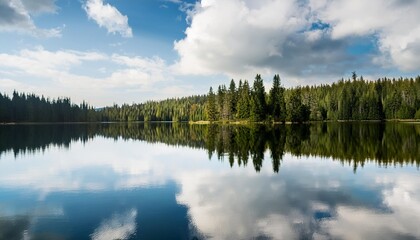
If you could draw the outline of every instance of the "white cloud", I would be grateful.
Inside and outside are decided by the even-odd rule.
[[[136,232],[136,225],[137,209],[132,209],[122,214],[115,214],[109,219],[104,220],[98,228],[94,232],[91,236],[92,240],[108,240],[120,239],[122,240],[127,239]]]
[[[43,13],[48,12],[54,12],[56,7],[53,1],[48,0],[38,1],[4,0],[0,0],[0,31],[16,31],[24,33],[28,33],[34,36],[39,37],[61,37],[61,28],[43,29],[37,27],[33,21],[31,15]]]
[[[0,85],[5,90],[11,91],[15,89],[22,90],[32,89],[38,94],[47,94],[52,97],[63,96],[70,96],[78,101],[87,100],[94,104],[112,104],[115,98],[111,99],[108,96],[115,96],[119,90],[124,91],[150,92],[157,91],[156,95],[162,97],[162,95],[156,87],[156,84],[166,81],[172,80],[172,75],[165,61],[158,57],[148,58],[144,58],[137,56],[128,56],[116,54],[110,55],[103,53],[90,51],[85,52],[70,50],[49,51],[39,47],[35,49],[24,49],[14,54],[8,54],[4,53],[0,54],[0,71],[7,73],[7,79],[0,80]],[[87,71],[86,66],[91,66],[95,67],[91,71]],[[95,97],[91,93],[92,89],[95,89]],[[132,99],[132,101],[141,101],[137,95],[137,99]],[[131,96],[136,97],[134,93]]]
[[[334,63],[341,59],[348,58],[343,55],[345,44],[328,38],[328,32],[317,29],[311,31],[311,13],[309,7],[294,0],[283,1],[277,0],[252,1],[244,0],[223,1],[217,0],[204,0],[190,12],[191,24],[186,31],[186,37],[175,43],[175,49],[181,57],[174,67],[179,73],[188,74],[207,74],[224,73],[231,76],[253,76],[256,72],[269,73],[276,71],[295,76],[315,72],[322,75],[327,72],[340,74],[344,71]],[[323,68],[328,63],[332,65]]]
[[[356,208],[348,206],[338,206],[337,211],[337,217],[325,222],[322,226],[325,230],[331,234],[332,238],[347,239],[416,239],[420,238],[420,230],[418,227],[418,222],[420,214],[420,188],[418,184],[420,177],[416,174],[402,174],[400,175],[394,174],[389,176],[383,175],[377,177],[376,184],[383,185],[384,189],[382,191],[383,205],[387,207],[389,211],[376,211],[364,208]]]
[[[417,57],[420,53],[420,27],[418,23],[420,20],[420,1],[412,0],[393,0],[391,1],[377,0],[366,1],[362,0],[348,1],[342,0],[326,1],[322,1],[311,0],[313,10],[322,21],[331,24],[332,30],[331,37],[337,39],[355,36],[376,36],[378,39],[379,50],[382,54],[374,61],[384,64],[392,64],[402,70],[411,71],[416,71],[420,70],[420,64]]]
[[[108,33],[118,33],[124,37],[132,37],[132,30],[128,23],[128,17],[120,13],[117,8],[107,3],[102,0],[87,0],[83,7],[87,14],[89,18],[93,19],[99,26],[107,29]]]
[[[340,77],[353,70],[369,70],[386,71],[387,67],[397,68],[403,71],[419,71],[420,67],[417,57],[420,53],[420,28],[417,24],[420,20],[420,2],[412,0],[395,0],[391,1],[377,0],[370,1],[320,0],[303,1],[299,0],[265,0],[261,1],[241,0],[203,0],[187,13],[191,23],[185,32],[186,36],[174,44],[174,48],[179,54],[179,61],[172,67],[182,74],[225,74],[231,76],[253,76],[257,72],[268,73],[279,72],[289,78],[315,77],[319,79],[323,76]],[[379,44],[371,46],[378,52],[355,56],[349,53],[349,49],[358,41],[371,41],[376,38]],[[322,23],[317,28],[313,25]]]

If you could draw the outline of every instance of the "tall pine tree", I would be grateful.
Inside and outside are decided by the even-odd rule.
[[[208,121],[212,122],[217,120],[216,100],[216,99],[215,95],[211,86],[209,92],[207,99],[206,106],[206,113]]]
[[[237,118],[243,120],[248,119],[250,115],[250,89],[249,84],[247,80],[245,80],[242,86],[240,84],[239,91],[239,95],[236,110],[237,108]]]
[[[274,120],[275,121],[279,121],[284,122],[285,120],[285,108],[284,89],[281,85],[281,81],[279,75],[275,75],[273,79],[273,85],[270,91],[269,98],[270,113]]]
[[[263,79],[262,79],[260,74],[257,74],[254,83],[253,88],[251,92],[250,113],[250,116],[251,120],[256,122],[265,120],[266,118],[266,112],[267,106],[266,102],[265,89],[263,83]]]

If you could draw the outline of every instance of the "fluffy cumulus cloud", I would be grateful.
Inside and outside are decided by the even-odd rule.
[[[400,69],[406,71],[416,71],[420,70],[420,64],[417,57],[420,53],[420,27],[418,23],[420,20],[420,1],[412,0],[393,0],[389,1],[379,0],[366,1],[360,0],[352,1],[336,0],[332,1],[318,0],[311,0],[311,6],[321,20],[330,23],[332,27],[331,37],[335,39],[343,39],[347,37],[373,35],[377,37],[378,41],[378,45],[381,55],[374,59],[377,63],[396,66]]]
[[[16,31],[24,33],[28,33],[37,37],[56,37],[61,36],[61,28],[47,29],[41,29],[37,27],[33,21],[32,16],[33,15],[49,12],[50,13],[55,11],[56,7],[53,0],[32,1],[28,0],[0,0],[0,31]]]
[[[120,13],[118,9],[102,0],[87,0],[84,6],[84,8],[89,18],[93,19],[100,27],[106,28],[109,33],[118,33],[124,37],[132,37],[132,30],[128,23],[128,17]]]
[[[181,57],[174,67],[178,72],[186,74],[207,74],[222,73],[233,75],[261,72],[280,72],[290,76],[311,76],[341,75],[355,69],[392,68],[404,71],[419,71],[420,65],[416,58],[420,49],[420,28],[417,24],[420,20],[420,2],[412,0],[394,0],[390,1],[378,0],[368,1],[358,0],[354,1],[336,0],[263,0],[259,1],[245,0],[201,0],[189,13],[190,24],[183,39],[175,42],[174,47]],[[356,48],[359,41],[364,41],[373,48],[373,52],[366,51],[361,54],[352,54],[352,48]]]

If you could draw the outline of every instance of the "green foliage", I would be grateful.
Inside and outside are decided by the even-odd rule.
[[[240,81],[240,83],[238,91],[238,96],[239,94],[237,105],[237,119],[247,119],[249,118],[250,110],[250,89],[249,84],[247,80],[245,80],[242,86]]]
[[[278,122],[282,122],[286,120],[294,122],[304,122],[310,120],[373,120],[396,119],[406,119],[413,118],[420,107],[420,77],[412,78],[389,79],[385,78],[374,81],[365,81],[362,77],[358,78],[354,71],[351,79],[339,81],[330,85],[309,86],[286,89],[282,88],[279,75],[275,75],[273,79],[273,85],[268,95],[265,92],[261,76],[257,75],[250,91],[248,81],[240,81],[235,96],[231,90],[227,91],[225,86],[219,87],[220,93],[224,100],[220,102],[219,112],[228,106],[232,107],[229,95],[237,97],[236,108],[228,108],[233,109],[219,116],[219,120],[235,119],[240,120],[260,121],[271,120]],[[230,104],[226,105],[225,98]]]
[[[279,121],[284,122],[286,118],[286,108],[284,96],[284,88],[281,87],[281,84],[279,75],[275,75],[273,79],[273,85],[270,91],[269,98],[269,110],[271,115],[274,120],[275,121]]]
[[[418,112],[420,108],[420,77],[392,79],[383,78],[376,81],[367,81],[353,73],[351,79],[341,80],[330,85],[309,86],[286,89],[282,88],[279,74],[274,76],[272,87],[267,95],[266,93],[261,75],[257,74],[251,90],[248,80],[240,81],[237,88],[235,81],[231,79],[228,90],[225,85],[218,86],[216,94],[212,91],[207,95],[202,95],[179,98],[172,98],[160,101],[148,101],[144,103],[120,106],[116,105],[96,110],[84,103],[77,105],[71,103],[70,99],[66,98],[51,100],[31,94],[26,95],[14,92],[11,98],[5,95],[0,94],[0,122],[64,122],[87,121],[112,121],[121,122],[144,121],[172,121],[176,122],[205,120],[216,121],[246,120],[255,122],[268,121],[284,122],[286,120],[294,122],[304,122],[310,120],[366,120],[407,119],[418,118]]]
[[[250,117],[251,121],[256,121],[254,122],[262,121],[266,119],[267,104],[266,103],[266,96],[265,89],[263,84],[263,80],[261,77],[261,75],[257,74],[255,79],[251,93],[250,110]]]
[[[215,95],[213,92],[213,90],[211,86],[209,92],[207,99],[206,108],[207,119],[210,121],[214,121],[217,120],[217,116],[216,103]]]
[[[415,119],[420,119],[420,109],[416,111],[418,112],[415,113]]]
[[[81,105],[72,104],[69,98],[61,98],[52,100],[37,96],[33,94],[24,94],[14,91],[11,99],[6,95],[0,94],[0,122],[86,122],[97,121],[100,119],[97,111],[84,102]]]
[[[149,101],[139,104],[127,105],[125,104],[121,106],[115,105],[111,107],[102,108],[99,113],[101,121],[108,122],[145,121],[172,121],[176,122],[183,121],[198,121],[208,119],[206,104],[207,96],[190,96],[192,97],[174,98],[168,99],[161,101]]]
[[[309,114],[310,114],[308,106],[304,105],[302,102],[301,92],[301,88],[298,88],[291,90],[287,106],[287,117],[288,121],[295,122],[299,122],[308,121],[309,119]]]

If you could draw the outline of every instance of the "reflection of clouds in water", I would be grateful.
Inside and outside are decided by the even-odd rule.
[[[350,169],[341,167],[331,167],[331,163],[327,161],[320,162],[315,159],[305,159],[305,163],[300,162],[300,166],[296,165],[296,157],[284,161],[279,175],[268,174],[263,168],[262,174],[242,174],[234,169],[230,171],[199,171],[178,176],[178,181],[182,186],[181,191],[177,196],[177,202],[188,206],[190,219],[201,234],[216,239],[243,239],[265,237],[272,239],[294,239],[299,238],[308,239],[329,239],[333,238],[358,239],[379,239],[400,238],[411,234],[416,238],[420,237],[419,231],[417,226],[420,219],[420,177],[412,177],[409,172],[395,172],[395,175],[390,175],[388,170],[367,172],[354,175]],[[378,206],[369,202],[365,197],[365,193],[373,194],[381,200],[386,208],[384,213],[383,206]],[[376,180],[377,176],[387,176],[386,185]],[[362,182],[367,182],[370,184],[358,186]],[[331,174],[331,168],[336,172]],[[329,169],[322,172],[322,168]]]
[[[97,138],[85,146],[75,142],[67,153],[59,149],[51,148],[45,153],[15,160],[13,156],[8,159],[3,156],[0,171],[0,186],[8,188],[30,188],[45,194],[56,191],[66,191],[124,189],[146,186],[162,185],[173,179],[180,187],[180,192],[176,197],[178,202],[187,206],[190,219],[200,236],[210,236],[216,239],[246,239],[252,237],[266,237],[274,239],[311,238],[356,238],[367,239],[376,236],[387,238],[393,237],[397,238],[409,233],[420,239],[420,234],[417,225],[420,214],[420,178],[411,175],[402,169],[373,170],[366,167],[355,176],[351,168],[342,166],[340,162],[329,159],[284,156],[279,174],[274,174],[267,154],[260,173],[256,173],[251,161],[244,167],[231,169],[226,161],[220,164],[214,157],[210,163],[204,150],[172,147],[161,144],[148,144],[136,141],[114,141],[107,139]],[[92,238],[99,239],[109,235],[111,239],[132,235],[136,230],[134,213],[130,211],[107,219],[92,233]],[[354,188],[370,193],[379,199],[389,212],[379,212],[384,210],[370,209],[374,206],[355,192]],[[396,175],[387,174],[392,172]]]
[[[324,197],[333,202],[336,194],[327,191],[323,195],[316,192],[308,193],[303,189],[308,186],[291,185],[279,175],[267,174],[250,174],[245,176],[238,171],[229,172],[229,171],[197,172],[183,175],[179,180],[182,184],[181,192],[177,196],[177,202],[189,206],[189,215],[194,224],[202,235],[210,236],[216,239],[244,239],[262,237],[268,237],[274,239],[291,239],[299,237],[308,237],[314,230],[311,224],[312,214],[319,209],[320,204],[311,204],[312,202],[317,203]]]
[[[334,238],[353,239],[420,239],[420,230],[419,226],[420,218],[420,176],[416,173],[412,174],[394,175],[383,177],[377,177],[376,181],[380,184],[384,184],[386,188],[382,191],[383,197],[383,203],[387,208],[388,212],[381,212],[364,208],[356,208],[348,206],[339,206],[337,209],[337,214],[336,218],[329,221],[324,222],[323,228],[331,234]]]
[[[205,152],[168,146],[161,144],[148,144],[137,141],[114,141],[110,139],[97,138],[93,141],[83,144],[79,142],[73,143],[68,152],[56,147],[52,147],[43,154],[36,154],[30,157],[21,156],[16,159],[12,154],[2,156],[0,172],[0,187],[13,188],[27,188],[41,193],[41,199],[52,192],[89,191],[97,191],[111,189],[126,189],[144,186],[162,185],[172,178],[175,171],[183,171],[190,168],[192,159],[198,159],[195,164],[203,164],[202,158],[206,156]],[[180,160],[189,160],[188,164],[184,161],[185,168],[180,168]]]
[[[127,239],[131,236],[136,233],[136,225],[137,209],[132,209],[122,214],[115,214],[109,219],[104,220],[91,236],[92,240],[102,240]]]
[[[290,220],[285,216],[273,214],[267,217],[267,218],[259,220],[257,223],[257,226],[263,234],[270,237],[270,239],[291,239],[295,238],[295,233],[293,229],[291,224],[287,221]]]

